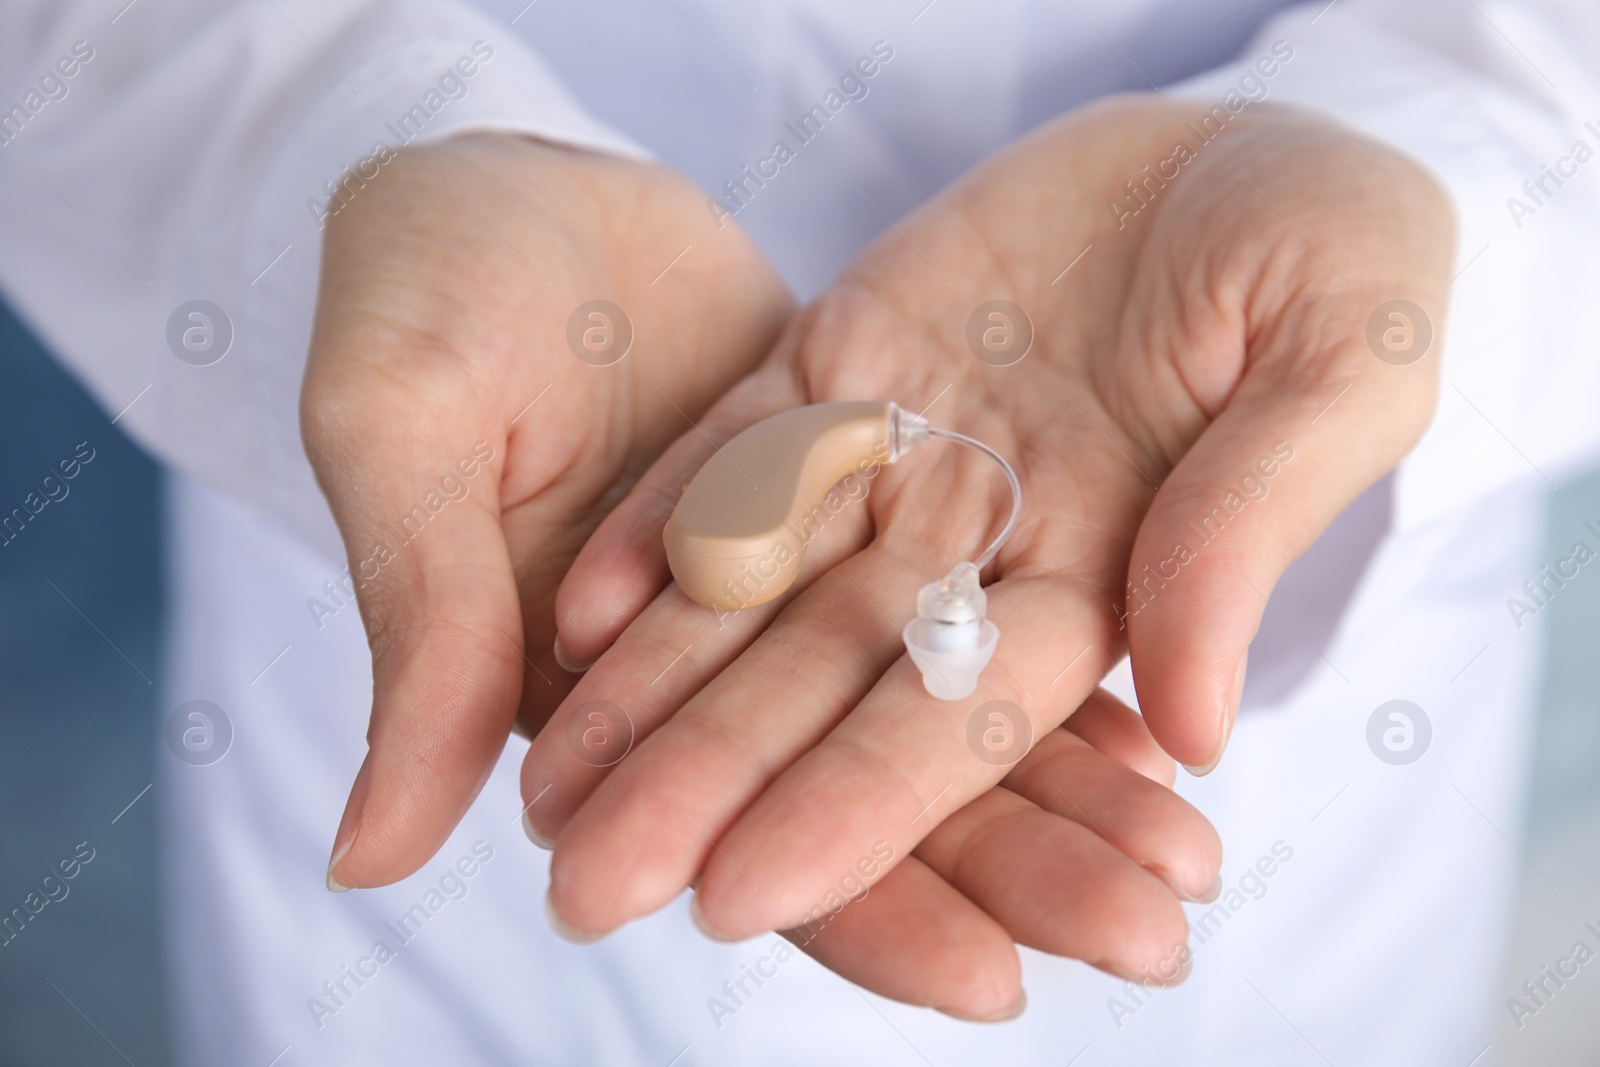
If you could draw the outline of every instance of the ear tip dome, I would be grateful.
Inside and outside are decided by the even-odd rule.
[[[918,596],[918,616],[907,623],[902,632],[908,653],[922,674],[925,690],[938,699],[952,701],[966,698],[976,690],[977,678],[995,653],[1000,630],[985,618],[987,597],[978,580],[978,568],[970,562],[962,562],[941,580],[924,586]]]
[[[952,701],[964,699],[975,692],[979,676],[994,654],[1000,634],[997,626],[986,620],[975,626],[974,640],[967,647],[941,648],[935,627],[941,625],[917,618],[908,622],[902,633],[908,653],[921,672],[926,691],[939,700]]]

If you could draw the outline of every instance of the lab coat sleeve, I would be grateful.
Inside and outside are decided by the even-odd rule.
[[[1434,324],[1443,377],[1439,404],[1428,433],[1397,470],[1395,527],[1408,529],[1453,512],[1509,483],[1530,479],[1554,485],[1593,460],[1600,443],[1600,363],[1594,348],[1600,321],[1600,106],[1596,58],[1600,51],[1600,10],[1590,4],[1501,0],[1422,0],[1408,5],[1386,0],[1318,0],[1269,21],[1239,61],[1171,90],[1212,104],[1225,98],[1269,100],[1316,109],[1407,153],[1430,169],[1450,193],[1458,218],[1458,251],[1447,323]]]
[[[338,560],[343,550],[312,476],[297,425],[298,394],[309,340],[325,217],[358,192],[360,182],[335,186],[349,169],[372,178],[398,147],[472,130],[514,131],[597,150],[642,156],[636,147],[586,115],[510,29],[458,4],[420,0],[170,0],[130,2],[11,2],[0,13],[0,287],[13,308],[90,390],[116,424],[160,458],[275,517]],[[91,440],[108,432],[104,423],[71,431]]]

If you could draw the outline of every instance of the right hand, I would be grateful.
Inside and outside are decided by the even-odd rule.
[[[313,339],[300,404],[306,450],[343,536],[373,657],[374,691],[367,752],[336,835],[329,887],[384,886],[413,872],[439,849],[486,780],[516,720],[531,736],[576,681],[553,657],[555,589],[590,532],[665,447],[765,354],[792,312],[792,299],[764,258],[736,226],[718,229],[701,192],[663,167],[552,146],[520,135],[480,134],[404,150],[328,221]],[[580,306],[599,297],[622,306],[634,332],[631,351],[609,366],[603,350],[586,363],[568,344],[568,322]],[[603,349],[621,323],[587,319],[588,342]]]

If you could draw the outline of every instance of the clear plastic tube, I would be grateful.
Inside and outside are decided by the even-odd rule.
[[[980,569],[992,561],[1017,528],[1022,506],[1020,482],[1011,464],[991,446],[959,432],[931,427],[926,419],[894,407],[891,412],[891,461],[931,437],[940,437],[972,447],[993,459],[1004,473],[1012,491],[1012,509],[1006,524],[975,562],[961,562],[942,579],[924,586],[917,597],[918,614],[901,631],[908,654],[922,674],[925,690],[936,699],[950,701],[967,699],[976,689],[979,675],[993,656],[1001,633],[993,622],[986,619],[987,598],[979,579]]]
[[[1022,495],[1019,480],[1012,466],[1000,453],[990,446],[969,436],[951,430],[929,427],[926,432],[931,436],[938,436],[959,442],[985,453],[999,464],[1009,483],[1012,492],[1013,506],[1007,523],[980,556],[974,561],[974,565],[980,570],[992,560],[1014,532],[1019,522],[1022,505]]]

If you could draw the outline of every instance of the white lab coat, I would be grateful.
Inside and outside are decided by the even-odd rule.
[[[1540,493],[1595,450],[1596,359],[1599,183],[1581,169],[1535,196],[1522,183],[1571,168],[1575,140],[1599,147],[1600,89],[1593,72],[1600,18],[1574,2],[1337,2],[1270,15],[1274,2],[911,2],[869,9],[839,0],[555,4],[300,0],[38,3],[0,9],[1,107],[0,162],[0,287],[125,429],[173,467],[173,623],[166,706],[206,698],[226,709],[236,736],[225,758],[202,768],[164,757],[159,782],[177,1046],[183,1062],[380,1063],[1072,1063],[1466,1063],[1486,1046],[1503,995],[1493,971],[1518,829],[1539,619],[1514,626],[1503,601],[1538,571]],[[1221,828],[1228,852],[1222,908],[1194,908],[1196,973],[1183,989],[1148,994],[1069,961],[1025,955],[1031,1011],[1008,1027],[976,1027],[861,995],[804,958],[789,960],[729,1017],[707,1007],[747,967],[770,970],[771,937],[729,947],[702,940],[678,904],[591,947],[559,942],[541,917],[547,860],[520,837],[514,741],[459,831],[417,876],[387,889],[330,896],[321,887],[327,851],[362,745],[370,687],[364,640],[353,606],[319,622],[307,606],[337,574],[343,556],[293,423],[315,289],[324,183],[395,135],[394,120],[423,104],[425,140],[486,127],[665,159],[716,193],[880,40],[894,58],[738,215],[801,295],[814,294],[883,224],[1037,121],[1112,90],[1163,87],[1213,101],[1278,39],[1295,51],[1268,85],[1268,98],[1319,108],[1408,151],[1437,172],[1457,203],[1461,243],[1439,412],[1421,445],[1290,573],[1254,647],[1245,711],[1220,770],[1183,788]],[[1368,715],[1393,698],[1413,700],[1432,716],[1432,749],[1409,767],[1381,763],[1366,747]],[[194,367],[168,350],[168,316],[196,297],[222,306],[235,334],[224,359]],[[461,97],[426,95],[467,55],[481,58]]]

